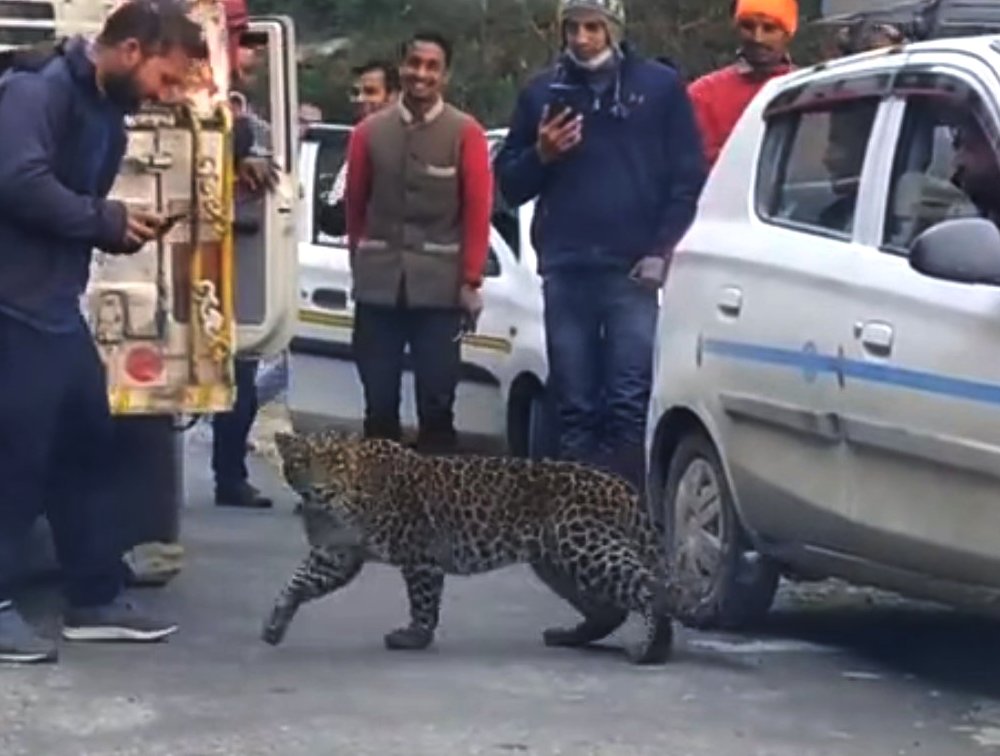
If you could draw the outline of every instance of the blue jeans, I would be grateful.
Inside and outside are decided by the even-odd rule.
[[[111,602],[122,589],[124,578],[122,522],[112,489],[115,461],[111,455],[114,430],[109,409],[104,369],[85,324],[71,333],[47,333],[0,314],[0,601],[7,599],[20,569],[29,532],[37,517],[44,513],[49,521],[59,561],[65,577],[67,599],[72,606],[95,606]]]
[[[550,390],[558,408],[561,458],[601,467],[621,476],[643,491],[645,475],[644,448],[646,418],[652,382],[652,359],[658,309],[657,292],[642,288],[623,271],[596,270],[592,271],[560,271],[547,274],[543,280]]]
[[[213,415],[213,450],[212,463],[217,489],[233,492],[248,480],[247,458],[249,437],[259,409],[256,379],[258,364],[256,360],[236,359],[235,364],[236,399],[231,412]]]

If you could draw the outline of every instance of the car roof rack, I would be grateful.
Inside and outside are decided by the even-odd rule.
[[[848,30],[849,35],[856,43],[866,34],[882,26],[894,27],[907,41],[920,41],[1000,33],[1000,3],[995,0],[911,0],[905,3],[898,0],[824,0],[822,16],[813,23],[819,26],[830,26]]]

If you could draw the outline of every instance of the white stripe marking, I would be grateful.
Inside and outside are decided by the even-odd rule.
[[[756,640],[744,642],[732,642],[710,639],[698,639],[689,641],[690,645],[724,654],[741,654],[796,653],[832,653],[837,652],[835,648],[824,646],[803,641],[789,640]]]

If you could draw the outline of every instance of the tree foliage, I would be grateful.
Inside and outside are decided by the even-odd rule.
[[[313,56],[302,62],[299,75],[301,99],[321,105],[326,120],[341,121],[350,119],[347,98],[351,67],[372,57],[397,60],[400,42],[417,29],[432,29],[445,35],[455,44],[455,57],[449,97],[491,126],[503,125],[508,119],[517,90],[527,78],[553,60],[558,51],[557,0],[249,0],[252,13],[283,13],[294,17],[300,44],[307,45],[344,37],[351,41],[345,52],[327,56]],[[730,0],[627,0],[630,39],[647,55],[667,55],[679,65],[686,76],[693,77],[731,61],[735,44],[729,15]],[[796,59],[807,63],[818,54],[816,34],[807,29],[797,40]],[[814,17],[818,12],[819,0],[802,0],[804,18]]]

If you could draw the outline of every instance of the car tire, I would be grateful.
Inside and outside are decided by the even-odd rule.
[[[773,603],[780,576],[777,566],[771,561],[754,551],[738,516],[729,483],[714,444],[702,431],[693,431],[682,439],[671,458],[661,503],[667,561],[681,596],[677,619],[684,625],[698,629],[742,629],[762,619]]]

